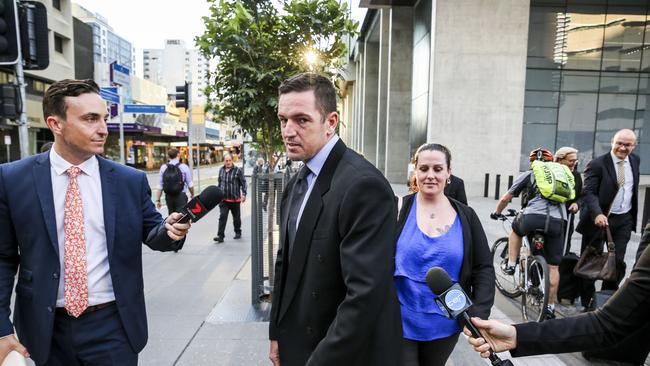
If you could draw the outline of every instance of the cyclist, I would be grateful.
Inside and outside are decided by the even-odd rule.
[[[545,310],[545,318],[550,319],[555,318],[555,306],[557,290],[559,282],[559,275],[558,266],[562,258],[564,226],[566,219],[566,211],[563,203],[554,202],[542,196],[535,180],[535,176],[532,169],[521,174],[498,202],[495,212],[490,216],[494,219],[498,218],[511,200],[519,195],[525,187],[529,187],[529,199],[526,206],[513,221],[512,230],[508,242],[508,259],[502,263],[501,270],[508,275],[514,274],[523,236],[533,233],[537,230],[543,230],[545,239],[543,253],[549,268],[549,281],[550,285],[549,298],[549,304]],[[531,163],[536,160],[551,162],[555,158],[549,150],[542,148],[531,151],[529,157]]]

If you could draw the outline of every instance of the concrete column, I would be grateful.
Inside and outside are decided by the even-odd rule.
[[[389,35],[388,80],[387,84],[388,92],[385,113],[387,117],[386,131],[384,145],[385,155],[384,164],[386,177],[392,183],[404,183],[407,178],[407,168],[409,160],[409,132],[411,120],[412,82],[412,69],[404,65],[412,65],[413,53],[413,7],[394,7],[391,12],[390,17]]]
[[[367,160],[376,166],[377,136],[378,94],[379,54],[379,35],[378,24],[377,17],[366,39],[363,56],[364,64],[364,85],[362,129],[362,135],[361,152]]]
[[[355,113],[353,129],[353,149],[360,152],[360,135],[362,124],[362,116],[363,100],[362,96],[363,90],[363,69],[361,59],[361,55],[356,62],[356,74],[355,95]]]
[[[390,20],[392,8],[382,8],[379,13],[377,22],[377,31],[379,35],[378,50],[378,69],[377,112],[376,151],[376,166],[381,172],[385,174],[386,168],[385,164],[387,135],[386,137],[387,113],[388,85],[389,76],[388,72],[390,41]]]

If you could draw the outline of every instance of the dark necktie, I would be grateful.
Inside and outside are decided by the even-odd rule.
[[[308,189],[307,177],[311,172],[309,168],[306,165],[299,171],[297,179],[292,191],[292,196],[290,206],[288,226],[288,234],[289,242],[288,240],[289,250],[288,252],[290,260],[292,254],[297,228],[297,221],[301,205]]]

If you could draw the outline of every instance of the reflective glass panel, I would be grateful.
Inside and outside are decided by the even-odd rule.
[[[605,32],[603,50],[603,60],[602,69],[608,71],[635,71],[639,70],[642,51],[642,46],[645,29],[646,10],[645,7],[615,7],[609,6],[606,18]]]
[[[638,73],[602,73],[600,83],[600,91],[608,93],[636,93],[638,89],[639,75]]]
[[[565,30],[566,36],[565,56],[567,61],[564,67],[569,69],[592,70],[600,70],[603,42],[603,35],[605,20],[605,7],[596,5],[591,6],[579,5],[569,5],[567,8],[567,18]]]
[[[527,61],[528,67],[553,68],[560,68],[564,61],[562,49],[564,45],[566,35],[565,29],[566,16],[564,12],[564,7],[551,7],[545,6],[534,9],[531,13],[529,22],[528,59]]]
[[[526,90],[546,90],[548,91],[559,90],[560,86],[561,76],[561,72],[557,70],[529,69],[527,69],[526,76]]]
[[[593,71],[562,71],[562,91],[586,91],[597,92],[599,83],[599,72]]]

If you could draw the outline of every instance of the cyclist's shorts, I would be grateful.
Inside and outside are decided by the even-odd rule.
[[[544,249],[544,256],[548,264],[553,265],[559,265],[562,258],[564,248],[564,220],[556,218],[550,217],[549,220],[548,230],[545,234]],[[512,227],[513,231],[519,236],[523,236],[534,233],[538,229],[544,229],[546,224],[547,216],[543,214],[528,214],[524,215],[520,213],[513,219]]]

